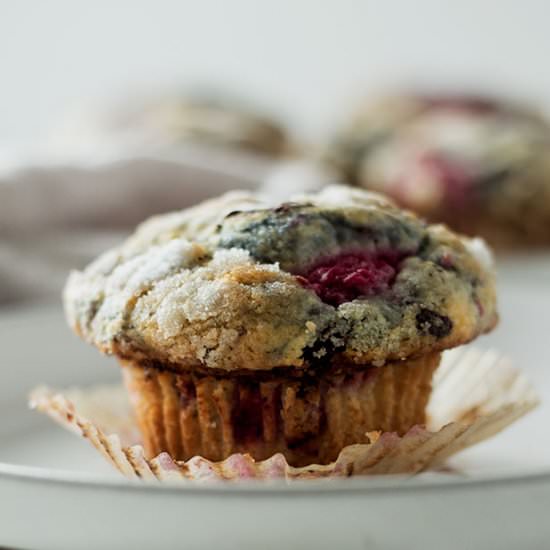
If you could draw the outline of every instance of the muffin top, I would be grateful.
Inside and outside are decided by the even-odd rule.
[[[71,273],[63,296],[68,320],[76,332],[101,350],[132,361],[175,369],[206,368],[233,371],[282,367],[306,368],[336,360],[344,364],[376,364],[397,360],[459,345],[492,328],[497,320],[494,285],[490,253],[481,240],[458,237],[443,226],[431,226],[378,195],[342,186],[330,186],[317,195],[303,195],[275,207],[253,193],[233,192],[189,209],[152,218],[141,225],[125,243],[98,258],[83,271]]]
[[[207,93],[189,93],[181,95],[168,95],[158,99],[131,104],[117,110],[110,119],[109,125],[111,131],[127,135],[142,134],[149,135],[151,143],[163,143],[170,144],[193,143],[233,149],[239,149],[271,156],[280,156],[289,152],[290,148],[289,138],[285,129],[278,121],[243,100],[228,95]]]
[[[401,95],[364,105],[336,138],[327,152],[327,159],[348,182],[374,190],[385,191],[401,204],[436,220],[448,221],[461,230],[466,229],[460,220],[471,216],[474,209],[479,208],[478,215],[503,219],[503,227],[517,225],[520,233],[529,222],[525,215],[528,211],[548,228],[550,221],[548,202],[550,198],[550,126],[542,117],[522,107],[481,97]]]

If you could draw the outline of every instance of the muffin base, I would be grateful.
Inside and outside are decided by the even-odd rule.
[[[387,364],[383,367],[363,366],[330,367],[317,375],[295,369],[282,369],[263,374],[212,374],[192,372],[184,373],[121,360],[125,384],[129,392],[147,456],[152,457],[166,450],[176,460],[186,460],[197,455],[217,462],[235,453],[247,453],[257,460],[263,460],[278,452],[283,453],[290,465],[301,466],[313,463],[326,464],[334,460],[345,445],[369,442],[367,432],[378,431],[404,434],[413,426],[426,423],[425,409],[431,392],[432,376],[440,361],[441,353],[431,353],[418,358]]]

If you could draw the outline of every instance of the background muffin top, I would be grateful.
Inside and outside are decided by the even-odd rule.
[[[496,322],[495,295],[490,254],[480,239],[469,240],[455,235],[442,226],[430,226],[375,194],[332,185],[317,195],[305,195],[274,207],[256,195],[234,192],[186,210],[156,217],[142,224],[125,243],[101,256],[82,272],[72,272],[64,292],[68,320],[78,334],[105,352],[143,362],[153,362],[178,370],[201,367],[229,370],[314,367],[330,360],[345,364],[377,364],[452,347],[491,329]]]
[[[70,147],[70,141],[81,138],[87,139],[94,136],[99,140],[118,140],[123,143],[131,143],[169,150],[180,145],[203,146],[260,154],[269,157],[285,156],[292,148],[289,133],[281,121],[246,99],[218,90],[190,90],[182,93],[173,92],[150,97],[127,97],[96,113],[77,113],[72,122],[69,118],[54,137],[64,146]]]
[[[410,208],[434,221],[443,221],[455,229],[470,234],[481,234],[497,245],[550,243],[550,125],[534,111],[512,104],[484,97],[443,95],[439,96],[412,95],[389,96],[363,105],[335,138],[327,152],[327,160],[347,182],[389,194],[403,206]]]

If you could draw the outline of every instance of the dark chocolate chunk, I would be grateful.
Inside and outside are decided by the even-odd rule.
[[[229,218],[240,214],[243,212],[240,210],[234,210],[230,212],[225,216],[225,218]]]
[[[419,331],[426,333],[426,332],[439,339],[445,337],[452,331],[453,323],[449,317],[439,314],[427,308],[422,308],[416,316],[416,326]]]

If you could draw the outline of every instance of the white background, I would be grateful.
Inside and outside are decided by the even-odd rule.
[[[150,1],[0,0],[0,144],[18,145],[42,138],[68,108],[85,100],[179,84],[197,83],[218,84],[256,99],[311,135],[324,128],[335,116],[349,108],[351,100],[363,91],[382,88],[396,83],[486,89],[527,98],[550,106],[550,2],[531,0],[383,0],[377,1],[341,0],[250,0]]]

